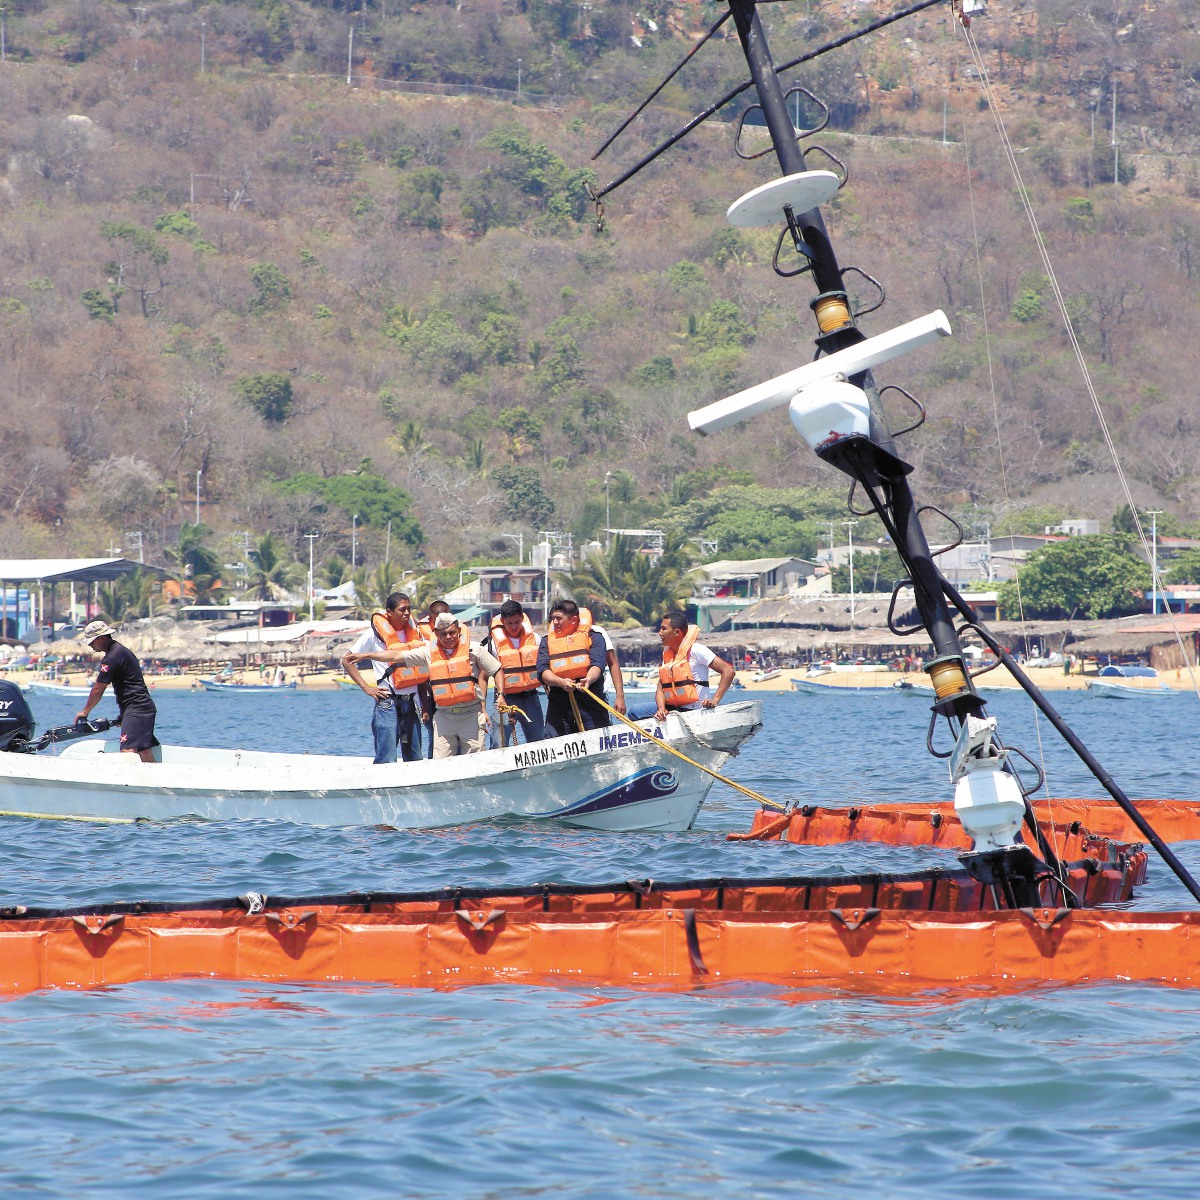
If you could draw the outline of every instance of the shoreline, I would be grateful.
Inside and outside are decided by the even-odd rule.
[[[779,675],[769,680],[754,681],[754,671],[738,670],[736,678],[746,692],[791,692],[791,679],[813,678],[832,687],[886,686],[901,681],[928,686],[930,678],[922,671],[897,672],[884,668],[868,668],[837,670],[810,677],[806,667],[781,669]],[[1093,674],[1064,674],[1061,667],[1032,667],[1025,670],[1043,691],[1085,691],[1088,680],[1098,678]],[[145,676],[151,692],[164,692],[201,689],[200,679],[212,677],[209,672],[185,670],[178,674]],[[339,681],[348,679],[341,670],[325,668],[298,676],[295,670],[287,672],[288,681],[298,678],[300,689],[337,690]],[[1173,690],[1193,691],[1193,684],[1188,671],[1181,669],[1160,673],[1157,680]],[[1004,667],[999,667],[980,678],[983,685],[1020,691],[1020,686]],[[0,670],[0,678],[22,683],[43,682],[48,678],[44,672]],[[89,675],[77,668],[57,674],[56,682],[83,685]],[[233,675],[249,685],[261,682],[256,668]]]

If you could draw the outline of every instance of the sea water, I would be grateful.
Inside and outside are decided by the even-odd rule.
[[[970,989],[893,999],[732,983],[667,993],[623,988],[488,986],[449,991],[351,985],[304,986],[188,981],[26,995],[0,1004],[0,1196],[145,1197],[660,1197],[1049,1197],[1080,1194],[1194,1197],[1200,1190],[1200,993],[1149,986],[1062,987],[1002,996]],[[0,903],[60,905],[134,899],[192,901],[255,890],[278,895],[443,886],[911,870],[955,863],[952,853],[926,848],[727,843],[725,833],[747,828],[753,805],[718,786],[691,833],[625,836],[507,821],[414,834],[253,822],[113,826],[0,820]],[[739,782],[782,801],[833,803],[950,798],[945,766],[924,751],[929,702],[906,694],[823,696],[761,693],[766,727],[727,768]],[[159,735],[173,742],[369,754],[369,708],[359,694],[332,692],[278,696],[159,693]],[[1188,737],[1200,709],[1192,695],[1140,702],[1101,700],[1070,692],[1052,698],[1104,765],[1136,797],[1200,798],[1200,771]],[[1045,765],[1054,795],[1100,795],[1098,787],[1019,696],[999,695],[988,704],[1005,738]],[[1136,908],[1192,908],[1192,900],[1155,858]],[[74,700],[34,697],[40,727],[70,722]],[[1199,872],[1197,846],[1175,848]]]

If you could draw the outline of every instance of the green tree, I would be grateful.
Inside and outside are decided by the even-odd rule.
[[[399,590],[411,593],[410,586],[401,586],[400,579],[404,571],[390,558],[372,568],[360,568],[353,573],[355,600],[353,615],[360,618],[385,608],[387,595]]]
[[[1165,565],[1165,571],[1163,575],[1164,582],[1171,584],[1200,584],[1200,550],[1184,550],[1171,559],[1165,564],[1160,563],[1160,572]]]
[[[337,588],[347,581],[351,574],[349,563],[339,555],[333,554],[319,567],[318,585],[325,589]]]
[[[504,516],[524,523],[536,529],[545,527],[546,523],[555,511],[555,502],[544,490],[540,473],[533,468],[519,465],[504,465],[492,471],[492,477],[505,493],[501,509]]]
[[[254,265],[250,270],[251,280],[256,290],[256,294],[250,305],[252,311],[258,313],[278,310],[286,306],[292,298],[291,282],[281,268],[271,262]]]
[[[747,557],[794,556],[813,559],[821,536],[827,538],[829,524],[845,518],[845,498],[843,492],[814,487],[774,488],[732,483],[713,489],[667,511],[662,520],[665,527],[688,537],[717,540],[721,557]],[[876,537],[883,529],[876,525],[858,530],[865,537]]]
[[[161,596],[161,583],[155,574],[137,569],[114,580],[109,584],[98,586],[97,597],[100,605],[108,620],[117,623],[136,619],[149,615],[155,599]]]
[[[325,478],[311,473],[301,473],[279,482],[274,487],[288,495],[311,493],[319,498],[318,511],[327,510],[329,505],[341,510],[348,521],[356,513],[360,525],[386,528],[390,522],[393,537],[416,547],[423,542],[423,533],[411,513],[412,501],[408,492],[390,485],[381,477],[368,470]]]
[[[217,552],[206,544],[214,531],[203,523],[195,524],[183,522],[176,545],[164,547],[164,555],[173,566],[175,575],[180,584],[180,596],[184,591],[184,581],[190,581],[194,589],[194,601],[201,604],[212,602],[214,589],[220,582],[221,560]]]
[[[401,180],[397,190],[395,211],[397,223],[403,226],[434,231],[441,230],[443,223],[440,202],[446,178],[443,171],[433,166],[416,169],[406,174]]]
[[[274,534],[268,532],[249,550],[247,586],[259,600],[275,600],[284,599],[290,591],[302,585],[307,575],[306,570],[295,559],[286,543]]]
[[[882,551],[868,550],[864,551],[854,550],[854,592],[891,591],[896,582],[908,577],[908,571],[896,551],[890,547]],[[839,593],[850,593],[850,567],[848,561],[834,569],[831,582],[832,590]]]
[[[93,288],[84,290],[81,296],[81,301],[88,313],[89,319],[111,321],[118,309],[120,295],[123,290],[114,289],[109,295],[100,289]]]
[[[576,600],[604,619],[650,624],[668,610],[684,606],[692,593],[697,574],[692,567],[694,547],[679,537],[667,538],[661,556],[654,557],[639,552],[629,538],[617,534],[606,551],[589,553],[579,569],[565,577],[565,582]]]
[[[117,257],[105,265],[104,273],[115,302],[118,293],[127,290],[137,294],[143,317],[148,318],[158,314],[162,307],[154,300],[168,285],[163,270],[169,260],[167,249],[153,231],[130,222],[104,222],[101,227],[101,233],[110,243]]]
[[[1000,603],[1005,614],[1015,617],[1023,611],[1025,617],[1040,619],[1103,618],[1125,615],[1136,611],[1150,585],[1150,572],[1147,564],[1128,549],[1127,539],[1119,536],[1085,536],[1071,538],[1036,551],[1030,555],[1019,576],[1019,593],[1016,580],[1005,582],[999,589]]]
[[[263,373],[242,377],[236,381],[235,387],[242,397],[262,419],[273,424],[282,423],[290,416],[294,402],[291,379],[286,373]]]
[[[502,409],[497,415],[496,424],[505,433],[507,448],[510,458],[515,462],[540,445],[545,422],[521,405]]]

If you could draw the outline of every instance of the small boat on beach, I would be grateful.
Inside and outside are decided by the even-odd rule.
[[[260,694],[281,693],[285,694],[298,690],[298,685],[296,680],[280,684],[251,684],[207,678],[202,678],[199,682],[204,690],[212,692],[228,694]]]
[[[90,694],[91,684],[81,685],[68,685],[47,680],[45,681],[35,681],[24,685],[24,690],[31,694],[58,695],[85,698]]]
[[[1109,664],[1100,670],[1098,678],[1086,680],[1086,687],[1091,696],[1110,699],[1136,699],[1159,698],[1176,694],[1159,677],[1156,669],[1146,666]]]
[[[813,679],[792,677],[791,687],[794,692],[825,695],[843,692],[860,694],[865,693],[881,695],[894,694],[929,697],[933,697],[936,693],[932,686],[901,679],[885,684],[868,684],[840,685],[822,682]]]

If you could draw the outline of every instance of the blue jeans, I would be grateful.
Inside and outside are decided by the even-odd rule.
[[[396,762],[398,748],[405,762],[414,761],[422,758],[421,724],[415,696],[394,695],[375,702],[371,725],[375,748],[375,764]]]
[[[657,704],[655,699],[641,701],[629,705],[625,715],[631,720],[638,721],[656,717],[657,712]]]
[[[519,709],[520,713],[515,718],[523,734],[525,743],[543,740],[545,736],[545,721],[541,701],[541,688],[537,688],[506,696],[506,702],[511,706]],[[515,735],[509,740],[510,727],[506,724],[508,719],[493,711],[492,717],[493,723],[492,746],[500,746],[499,723],[504,720],[506,741],[510,744],[515,743]]]

